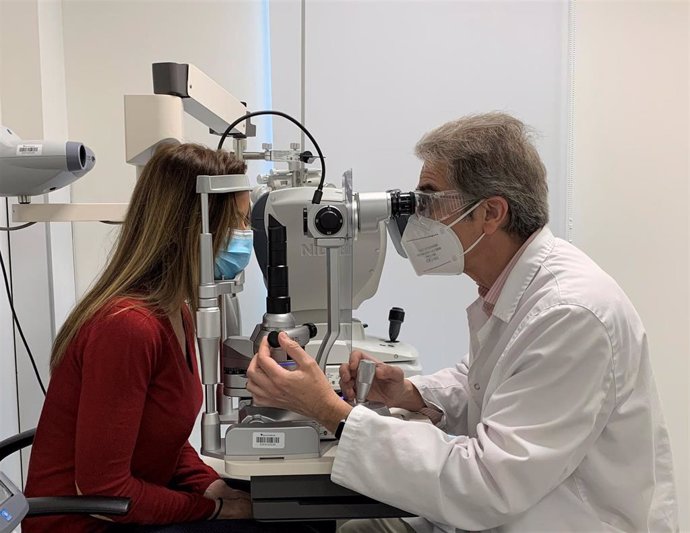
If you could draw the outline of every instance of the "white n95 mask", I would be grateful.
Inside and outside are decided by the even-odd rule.
[[[413,215],[409,218],[401,240],[401,244],[417,275],[461,275],[464,271],[464,256],[472,250],[484,237],[484,233],[465,251],[460,240],[452,228],[456,224],[465,218],[482,203],[481,199],[453,222],[447,225],[433,219],[417,215]]]

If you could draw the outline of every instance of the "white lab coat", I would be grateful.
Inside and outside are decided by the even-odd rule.
[[[332,473],[334,482],[422,517],[409,521],[418,532],[442,532],[491,530],[496,532],[571,531],[678,531],[677,510],[670,446],[651,371],[646,335],[638,314],[619,286],[583,253],[544,228],[528,246],[510,273],[491,317],[485,316],[480,298],[469,307],[470,354],[456,367],[411,379],[429,406],[434,405],[445,413],[438,426],[379,416],[362,406],[356,407],[349,416],[338,447]]]

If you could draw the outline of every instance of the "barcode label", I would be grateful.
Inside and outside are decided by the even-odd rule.
[[[22,156],[29,155],[27,156],[41,155],[42,151],[42,144],[20,144],[17,146],[16,155],[18,156]]]
[[[285,448],[285,433],[281,432],[253,432],[253,448],[268,448],[281,449]]]

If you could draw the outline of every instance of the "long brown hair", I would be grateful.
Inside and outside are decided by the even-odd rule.
[[[214,150],[195,144],[163,145],[146,165],[136,183],[118,239],[105,270],[72,311],[60,330],[54,342],[50,364],[51,371],[55,370],[82,325],[116,297],[136,298],[144,306],[166,313],[174,312],[186,300],[196,309],[199,278],[199,236],[201,229],[200,198],[196,191],[196,176],[202,175],[243,174],[247,166],[228,152]],[[210,229],[214,236],[214,256],[222,244],[227,244],[228,230],[241,227],[246,214],[240,212],[235,194],[209,194],[209,217]]]

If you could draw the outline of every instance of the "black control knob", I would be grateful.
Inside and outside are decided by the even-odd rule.
[[[309,339],[313,338],[317,335],[318,331],[317,327],[312,323],[305,323],[307,324],[303,324],[308,328],[309,334]]]
[[[342,215],[338,209],[332,206],[325,206],[318,211],[315,218],[315,227],[322,235],[333,235],[339,232],[343,226],[343,219]]]
[[[392,307],[389,313],[389,342],[397,342],[397,338],[400,332],[401,324],[403,323],[405,315],[404,308]]]
[[[268,339],[267,340],[270,347],[275,348],[280,348],[280,344],[278,338],[280,332],[278,331],[272,331],[267,335]]]

